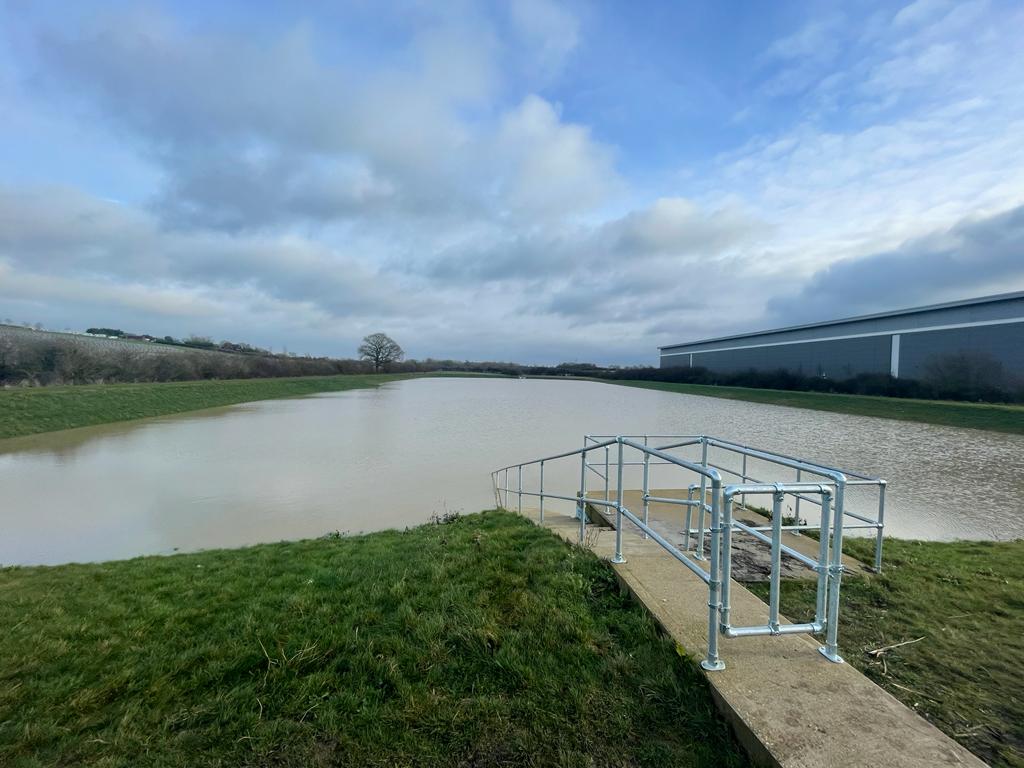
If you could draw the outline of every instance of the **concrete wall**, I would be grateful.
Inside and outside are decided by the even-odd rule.
[[[892,373],[903,378],[920,378],[932,359],[961,351],[988,355],[1001,362],[1008,373],[1024,378],[1024,293],[989,299],[819,324],[675,345],[662,350],[661,367],[698,366],[721,372],[786,369],[806,375],[842,379],[861,373]]]

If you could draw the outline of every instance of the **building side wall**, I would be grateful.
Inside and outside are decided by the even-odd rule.
[[[670,346],[663,349],[663,353],[699,351],[749,345],[801,341],[860,334],[892,333],[929,327],[1005,320],[1024,319],[1024,296],[990,302],[897,314],[858,320],[845,321],[789,330],[771,331],[716,341],[700,341]]]
[[[901,378],[921,378],[926,374],[929,363],[940,356],[962,352],[969,354],[989,356],[1003,364],[1004,371],[1015,376],[1024,376],[1024,319],[1020,323],[905,334],[901,336],[899,374]]]
[[[892,373],[892,363],[897,362],[899,378],[917,379],[925,377],[930,364],[943,356],[961,353],[987,356],[1001,363],[1005,371],[1012,376],[1024,378],[1024,316],[1017,322],[937,330],[900,333],[896,357],[893,348],[893,334],[815,341],[805,341],[728,349],[689,352],[661,357],[661,367],[689,367],[703,367],[716,372],[735,372],[753,369],[766,371],[784,369],[807,376],[823,376],[836,379],[848,378],[861,373]],[[733,342],[721,342],[721,347],[738,346]]]
[[[693,367],[704,367],[717,372],[734,372],[752,369],[767,370],[785,369],[808,376],[826,376],[830,378],[847,378],[862,372],[889,373],[891,336],[874,336],[835,341],[826,341],[733,350],[711,351],[693,354]],[[661,367],[690,366],[690,354],[662,358]]]

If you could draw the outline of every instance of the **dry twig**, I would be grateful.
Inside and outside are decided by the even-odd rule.
[[[893,649],[918,642],[925,639],[925,637],[919,637],[919,638],[881,647],[870,651],[866,651],[866,655],[876,658],[880,657],[884,654]]]

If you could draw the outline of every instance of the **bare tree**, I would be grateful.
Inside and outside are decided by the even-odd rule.
[[[390,363],[400,361],[404,356],[404,352],[398,344],[384,333],[376,333],[366,336],[358,349],[359,358],[373,363],[375,372],[379,372],[382,368],[386,369]]]

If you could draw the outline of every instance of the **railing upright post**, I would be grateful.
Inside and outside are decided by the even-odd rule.
[[[583,546],[585,539],[586,511],[586,482],[587,464],[586,457],[587,453],[585,449],[581,454],[580,486],[579,495],[577,506],[577,513],[579,520],[579,544]]]
[[[721,482],[719,478],[712,482],[711,525],[712,542],[711,546],[710,579],[708,583],[708,640],[707,657],[701,664],[702,668],[709,671],[720,670],[725,666],[718,654],[718,646],[720,598],[719,590],[721,577],[719,564],[720,534],[720,513],[719,504],[721,495]]]
[[[828,564],[832,493],[824,488],[821,497],[821,516],[819,530],[819,540],[818,575],[817,582],[815,622],[825,627],[827,626],[826,599],[828,584]]]
[[[719,569],[721,573],[719,621],[722,632],[726,632],[730,626],[731,583],[731,539],[733,495],[723,494],[721,527],[722,527],[721,563]]]
[[[508,506],[508,496],[509,486],[508,467],[504,471],[504,481],[503,486],[504,496],[503,509],[507,510]]]
[[[523,468],[521,464],[518,467],[518,479],[517,483],[518,499],[518,513],[522,515],[522,480]]]
[[[776,491],[773,495],[772,520],[772,539],[770,553],[771,561],[769,607],[769,627],[772,632],[778,632],[779,626],[779,615],[781,567],[782,506],[786,495],[780,491]]]
[[[707,489],[707,477],[701,474],[700,493],[700,503],[698,507],[698,542],[695,554],[696,559],[704,559],[704,547],[706,523]],[[708,464],[708,448],[707,437],[702,435],[701,438],[702,452],[701,457],[701,465],[706,471]]]
[[[646,527],[649,523],[649,474],[650,456],[645,450],[643,462],[642,495],[643,505],[643,522]],[[643,536],[644,540],[648,538],[648,534],[644,531]]]
[[[684,539],[684,551],[689,551],[691,536],[694,493],[698,488],[694,483],[688,486],[688,495],[687,500],[692,503],[686,505]]]
[[[622,512],[623,490],[622,486],[623,466],[623,447],[622,438],[618,436],[618,454],[616,512],[616,532],[615,553],[612,559],[612,563],[624,563],[625,559],[622,553],[622,535],[623,517]]]
[[[878,528],[876,534],[876,539],[874,569],[876,573],[880,573],[882,566],[882,555],[884,531],[885,500],[886,488],[886,482],[882,479],[879,484]]]
[[[610,479],[609,464],[609,446],[606,445],[604,449],[604,454],[605,458],[604,465],[604,497],[605,501],[610,501],[610,492],[609,483]]]
[[[742,454],[741,482],[745,485],[748,481],[747,472],[747,460],[748,456],[745,450]],[[741,502],[742,506],[746,507],[746,493],[741,494]]]
[[[833,517],[833,529],[829,567],[829,582],[827,604],[826,644],[818,649],[826,658],[836,663],[842,663],[843,660],[838,651],[838,633],[839,601],[842,571],[843,570],[842,557],[843,525],[845,486],[845,478],[836,478]]]
[[[543,460],[540,463],[540,476],[539,501],[540,505],[539,516],[539,520],[542,524],[544,521],[544,468],[545,464]]]
[[[795,508],[794,514],[795,516],[795,524],[800,526],[800,508],[801,502],[800,493],[796,493]],[[800,483],[802,479],[802,472],[800,468],[797,468],[796,473],[796,479],[797,483]],[[793,532],[797,535],[799,535],[799,529]]]

